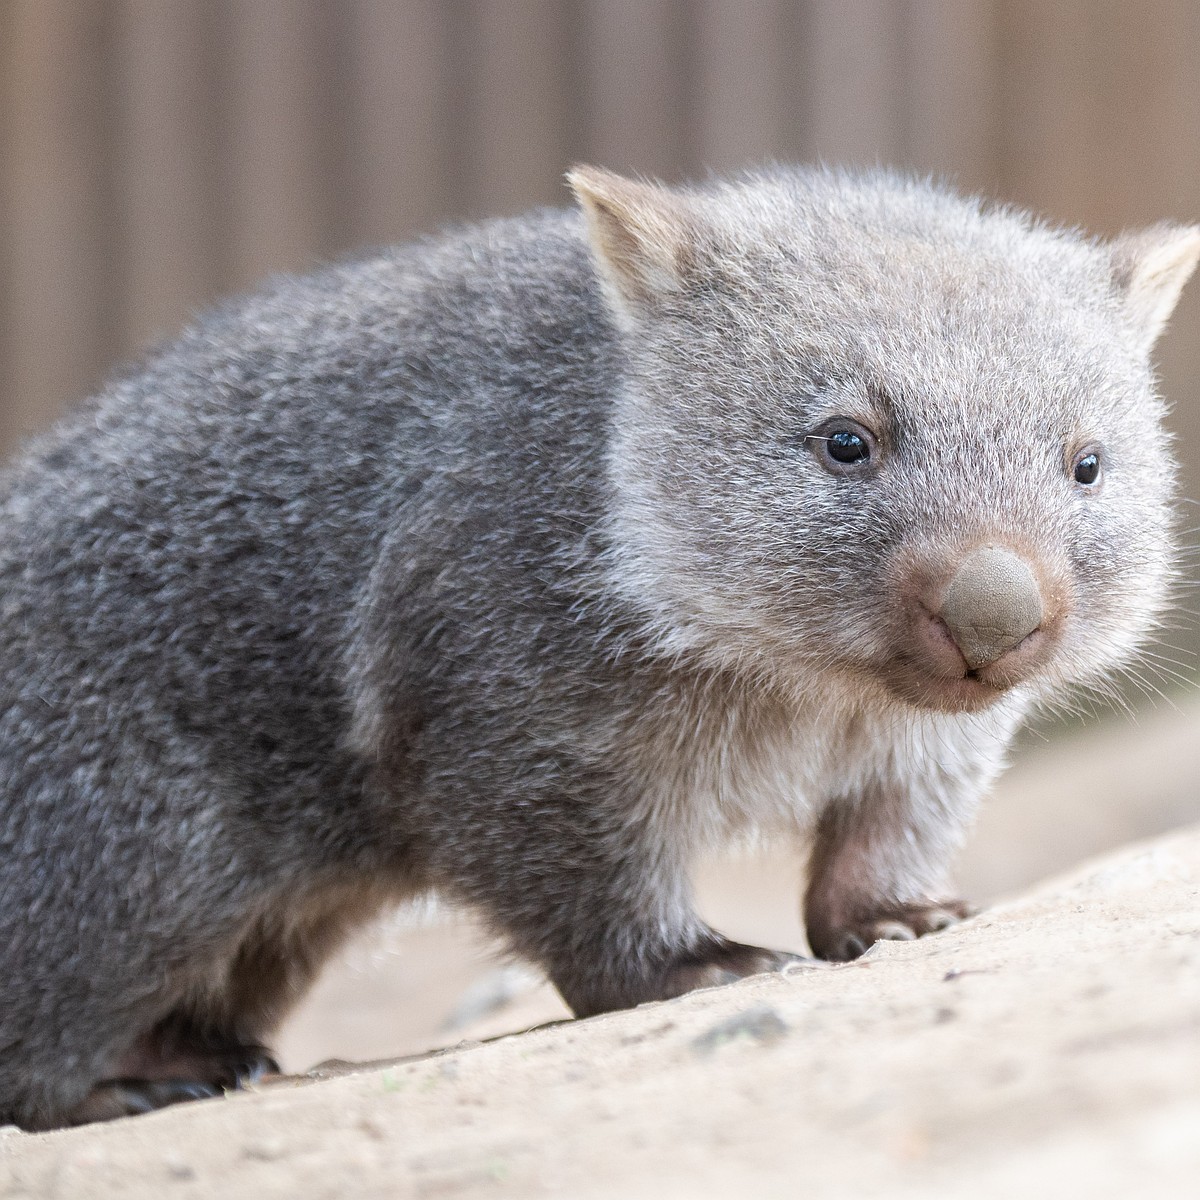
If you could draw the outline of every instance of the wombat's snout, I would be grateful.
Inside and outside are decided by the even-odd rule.
[[[983,545],[971,552],[960,564],[947,585],[937,616],[942,620],[970,669],[974,670],[993,662],[1018,645],[1043,623],[1044,607],[1040,587],[1031,567],[1015,553],[1001,546]]]
[[[1063,620],[1066,592],[1041,560],[1031,560],[1012,547],[994,543],[983,543],[906,564],[898,581],[905,611],[905,636],[886,672],[895,692],[924,707],[955,711],[977,709],[995,701],[1001,693],[1029,678],[1054,654]]]

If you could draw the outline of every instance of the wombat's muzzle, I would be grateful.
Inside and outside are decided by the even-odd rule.
[[[989,705],[1008,689],[1027,680],[1053,656],[1065,613],[1065,589],[1040,575],[1046,564],[1032,562],[1010,546],[988,542],[967,547],[960,558],[953,553],[906,564],[898,579],[906,630],[885,672],[893,690],[919,706],[949,711],[973,710]]]

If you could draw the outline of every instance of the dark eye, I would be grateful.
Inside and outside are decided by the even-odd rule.
[[[835,418],[809,436],[809,441],[822,464],[826,469],[838,474],[859,470],[870,465],[877,452],[875,438],[866,428],[845,418]]]
[[[1079,485],[1089,487],[1094,486],[1100,478],[1101,472],[1101,461],[1099,449],[1092,447],[1088,447],[1075,456],[1072,471],[1074,481]]]
[[[844,430],[827,435],[827,451],[832,458],[843,464],[858,463],[870,457],[870,450],[864,438],[852,431]]]

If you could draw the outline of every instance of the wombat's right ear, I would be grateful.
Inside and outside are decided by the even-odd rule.
[[[634,181],[596,167],[578,166],[566,176],[585,214],[593,254],[604,281],[620,308],[631,316],[659,295],[679,288],[689,249],[694,239],[695,215],[686,197],[663,186]]]
[[[1112,242],[1110,248],[1116,282],[1124,296],[1126,311],[1147,353],[1162,331],[1178,300],[1180,293],[1200,260],[1200,227],[1180,225],[1164,222],[1145,229],[1123,234]]]

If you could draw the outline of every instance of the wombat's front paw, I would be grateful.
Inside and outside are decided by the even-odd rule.
[[[674,997],[694,990],[718,986],[757,974],[778,971],[793,963],[804,962],[803,956],[726,941],[722,939],[711,943],[671,968],[666,977],[662,998]]]
[[[960,900],[898,904],[860,915],[853,919],[839,923],[810,922],[808,930],[809,941],[814,953],[821,958],[834,961],[849,961],[859,957],[874,943],[881,940],[911,940],[929,933],[939,931],[971,915],[972,907]]]

